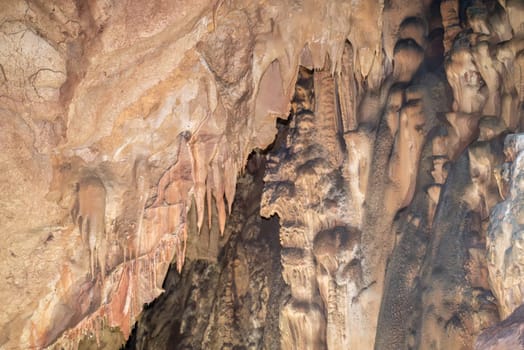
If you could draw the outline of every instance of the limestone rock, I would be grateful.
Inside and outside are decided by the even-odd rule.
[[[522,294],[523,282],[520,272],[522,268],[522,246],[524,217],[522,206],[524,202],[523,194],[524,160],[524,134],[509,135],[506,140],[505,151],[507,155],[506,178],[500,178],[500,186],[507,186],[509,190],[505,191],[505,200],[495,207],[491,214],[487,245],[488,263],[490,282],[493,292],[499,302],[499,307],[502,318],[506,318],[524,302],[524,298]]]
[[[503,321],[487,329],[479,335],[475,345],[475,349],[482,350],[488,350],[523,349],[524,347],[522,340],[524,330],[523,324],[523,314],[522,314],[524,307],[520,306]]]
[[[524,120],[524,10],[521,0],[365,1],[314,0],[142,1],[0,0],[0,202],[0,299],[7,301],[0,312],[0,349],[120,347],[147,305],[168,289],[144,314],[135,331],[137,347],[178,345],[192,347],[315,349],[472,349],[477,335],[521,306],[521,143]],[[278,220],[280,247],[264,239],[264,229],[275,233]],[[180,313],[173,324],[157,307]],[[502,143],[507,134],[506,161],[504,165]]]

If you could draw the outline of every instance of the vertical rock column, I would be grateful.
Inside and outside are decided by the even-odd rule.
[[[335,83],[329,69],[313,72],[301,68],[296,89],[293,114],[288,135],[283,145],[270,157],[265,178],[266,186],[262,201],[262,216],[277,214],[281,220],[280,238],[282,246],[283,277],[291,289],[291,297],[282,309],[280,321],[283,349],[334,349],[346,346],[349,338],[346,316],[346,277],[354,273],[354,258],[358,251],[357,243],[359,232],[349,227],[346,217],[346,192],[340,168],[344,160],[343,147],[337,134],[337,117],[335,99]],[[315,103],[312,94],[313,84],[315,89]]]
[[[448,52],[445,63],[446,76],[453,92],[452,111],[445,114],[448,124],[445,134],[433,140],[434,168],[432,174],[436,185],[428,189],[428,193],[438,206],[435,211],[427,254],[421,275],[422,303],[422,313],[417,348],[424,349],[444,348],[449,349],[471,349],[476,336],[484,329],[498,320],[496,308],[487,278],[487,263],[485,258],[487,221],[491,209],[500,199],[496,186],[501,156],[501,140],[507,130],[515,130],[519,116],[517,110],[509,111],[515,105],[516,99],[503,96],[508,92],[508,96],[514,95],[515,86],[513,78],[507,79],[509,69],[503,67],[513,67],[514,55],[509,47],[515,44],[504,9],[496,2],[475,1],[462,6],[460,19],[465,30],[458,32],[446,24],[447,13],[444,7],[454,2],[443,2],[441,7],[447,41],[445,45]],[[505,63],[501,64],[500,55],[507,55]],[[446,166],[440,166],[441,160]]]
[[[367,187],[362,224],[362,255],[363,285],[354,302],[356,308],[360,308],[357,314],[352,312],[350,317],[363,335],[351,343],[354,348],[370,349],[374,347],[380,308],[385,286],[385,271],[395,244],[396,237],[392,228],[395,217],[398,211],[408,206],[414,198],[417,175],[422,149],[426,141],[427,133],[431,123],[426,112],[427,108],[424,103],[424,91],[413,80],[424,58],[424,51],[426,31],[424,21],[418,17],[407,17],[397,22],[398,35],[392,49],[393,70],[383,83],[380,91],[382,108],[377,112],[375,124],[371,126],[375,136],[369,169],[369,183]],[[385,339],[384,332],[380,332],[381,341]],[[363,130],[364,124],[358,129]]]

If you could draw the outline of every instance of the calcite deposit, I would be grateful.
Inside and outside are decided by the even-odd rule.
[[[145,1],[0,0],[0,299],[5,301],[0,314],[0,349],[118,349],[128,340],[126,348],[153,349],[469,349],[524,348],[521,339],[523,292],[523,230],[524,4],[521,0],[423,0],[317,1],[271,0]]]
[[[522,243],[524,238],[524,211],[522,207],[524,203],[523,193],[524,179],[523,167],[524,155],[524,135],[511,135],[506,138],[505,153],[507,162],[496,170],[499,178],[499,186],[500,194],[504,200],[495,206],[491,213],[489,232],[487,239],[487,251],[489,275],[494,294],[497,299],[500,313],[503,318],[507,317],[522,304],[524,285],[524,280],[520,273],[522,269],[523,255],[522,251],[523,247]]]

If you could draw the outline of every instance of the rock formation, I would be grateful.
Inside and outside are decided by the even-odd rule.
[[[278,324],[279,308],[288,292],[284,285],[281,274],[277,219],[265,220],[260,217],[260,198],[263,187],[264,162],[262,154],[254,154],[248,162],[248,170],[239,180],[233,209],[224,231],[224,235],[220,237],[216,212],[210,225],[205,224],[199,234],[194,207],[190,213],[186,260],[180,274],[174,263],[170,268],[163,286],[167,291],[145,309],[126,348],[139,349],[195,349],[248,347],[269,349],[280,348],[280,340]]]
[[[0,349],[118,349],[129,337],[128,348],[405,349],[488,349],[521,346],[522,264],[523,147],[524,107],[524,4],[519,0],[452,0],[294,1],[290,0],[138,1],[0,0],[0,241],[0,297],[6,302],[0,314]]]

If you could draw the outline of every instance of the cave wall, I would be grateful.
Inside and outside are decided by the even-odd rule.
[[[392,1],[384,5],[384,22],[396,20],[392,54],[392,69],[376,87],[363,86],[351,76],[329,74],[330,66],[314,70],[311,87],[314,97],[296,108],[286,146],[268,163],[262,215],[278,214],[281,220],[282,261],[285,281],[290,285],[293,298],[281,312],[281,331],[285,348],[296,349],[350,348],[359,349],[471,349],[478,334],[510,313],[501,313],[492,289],[506,277],[488,268],[486,237],[501,216],[489,218],[490,211],[502,198],[503,146],[505,134],[519,130],[522,119],[522,103],[510,76],[517,69],[518,61],[497,62],[520,37],[509,12],[518,11],[516,3],[506,4],[508,12],[497,2],[440,2],[440,13],[433,6],[407,7],[405,3]],[[347,116],[343,100],[357,106],[355,114]],[[509,254],[510,244],[506,237],[506,246],[499,248],[499,256]],[[299,74],[297,92],[306,90]],[[351,67],[350,57],[343,55],[341,60]],[[385,29],[384,50],[388,53]],[[500,282],[492,283],[496,274]]]
[[[259,215],[263,181],[264,167],[263,154],[253,154],[248,162],[248,172],[238,179],[235,201],[222,238],[217,239],[219,233],[216,212],[210,229],[206,223],[202,231],[198,233],[195,214],[189,225],[192,234],[188,236],[188,254],[180,274],[174,263],[170,268],[163,285],[166,292],[146,307],[126,345],[126,349],[276,349],[280,348],[280,334],[278,326],[279,312],[282,303],[289,293],[282,278],[280,262],[279,227],[278,218],[264,219]],[[218,243],[214,250],[203,249],[214,242]]]
[[[1,298],[8,301],[0,314],[0,348],[68,348],[123,343],[147,304],[166,291],[145,313],[135,331],[136,346],[154,332],[159,340],[197,348],[220,344],[271,348],[277,341],[285,349],[359,348],[470,349],[483,329],[498,335],[496,325],[521,306],[521,134],[524,118],[524,6],[520,0],[364,1],[207,1],[42,1],[0,0],[0,182]],[[235,195],[251,150],[268,148],[261,198]],[[283,282],[256,282],[267,273],[277,280],[281,268],[274,265],[276,247],[268,242],[257,248],[249,239],[263,235],[255,209],[266,218],[278,215]],[[208,322],[182,295],[205,292],[192,288],[201,283],[220,292],[199,297],[202,307],[218,316]],[[156,331],[166,320],[154,310],[159,307],[175,310],[180,337]],[[274,300],[254,301],[252,288],[273,288],[291,293],[280,305]],[[243,323],[249,305],[278,305],[278,314]],[[275,142],[277,118],[289,118],[289,130]],[[254,205],[246,212],[233,219],[236,201]],[[260,261],[272,265],[271,271],[246,274]],[[232,227],[242,218],[256,222],[253,228]],[[187,321],[202,332],[184,333]],[[270,329],[270,342],[254,329]],[[477,345],[482,348],[486,338],[480,336]]]

